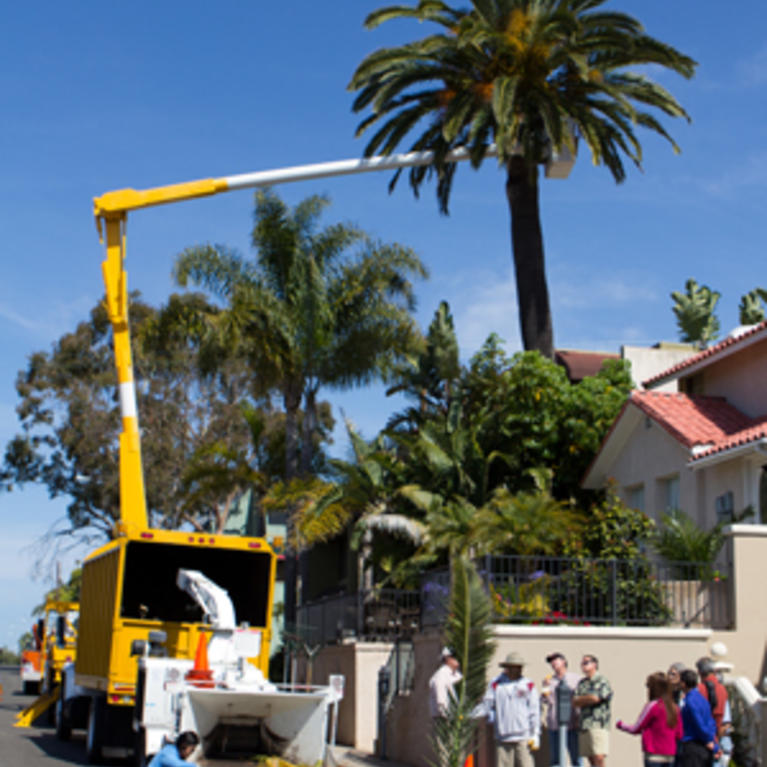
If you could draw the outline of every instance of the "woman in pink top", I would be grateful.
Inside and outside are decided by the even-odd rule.
[[[646,683],[648,690],[648,702],[643,709],[635,725],[628,725],[619,720],[616,725],[619,729],[632,734],[641,733],[645,767],[651,767],[661,764],[673,764],[677,749],[677,745],[683,734],[681,717],[678,708],[673,702],[670,682],[663,672],[655,672],[648,677]]]

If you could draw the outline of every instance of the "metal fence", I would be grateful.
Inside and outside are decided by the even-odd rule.
[[[704,563],[676,562],[657,562],[644,557],[627,560],[553,557],[494,556],[477,561],[477,566],[492,598],[496,619],[502,622],[536,624],[666,626],[731,628],[730,572],[717,570]],[[446,575],[442,573],[425,589],[446,594]],[[433,609],[430,624],[439,614]]]
[[[371,640],[390,641],[417,633],[421,625],[421,600],[419,591],[387,588],[361,590],[355,594],[345,594],[325,597],[300,606],[297,611],[297,620],[303,636],[311,643],[326,644],[339,641],[346,637],[354,636]]]
[[[615,625],[732,628],[730,567],[717,570],[704,563],[656,562],[644,557],[631,560],[509,556],[485,556],[475,563],[493,602],[497,622],[551,625]],[[322,599],[299,607],[299,622],[313,642],[324,644],[352,635],[367,639],[391,640],[411,636],[420,629],[442,625],[445,619],[449,597],[449,571],[426,573],[419,590],[373,589]]]

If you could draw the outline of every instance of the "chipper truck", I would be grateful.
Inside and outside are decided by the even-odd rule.
[[[329,712],[343,692],[343,678],[331,678],[325,687],[302,686],[289,689],[266,682],[276,557],[265,539],[150,529],[147,516],[128,320],[128,288],[124,267],[126,218],[129,211],[237,190],[281,183],[430,164],[434,157],[429,151],[341,161],[199,180],[146,190],[122,189],[94,198],[94,215],[107,254],[102,266],[108,313],[112,327],[122,423],[119,458],[120,514],[112,540],[88,556],[83,565],[80,620],[76,662],[64,669],[56,711],[57,732],[67,738],[73,726],[85,726],[87,754],[90,762],[131,749],[140,763],[185,728],[196,729],[202,740],[202,752],[270,753],[297,763],[313,764],[323,757]],[[470,159],[467,149],[456,149],[446,156],[447,162]],[[493,145],[486,154],[496,155]]]

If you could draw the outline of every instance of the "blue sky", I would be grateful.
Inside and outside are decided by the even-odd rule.
[[[3,11],[0,52],[0,158],[0,232],[4,249],[0,285],[0,444],[16,432],[14,378],[32,352],[45,349],[83,318],[101,296],[100,249],[91,213],[91,197],[119,187],[143,188],[194,179],[360,156],[364,141],[353,136],[357,122],[346,86],[357,63],[372,49],[423,35],[417,23],[395,23],[371,32],[362,28],[364,16],[380,4],[366,0],[274,3],[241,0],[110,3],[10,3]],[[641,18],[649,33],[674,45],[701,63],[691,82],[661,71],[652,73],[678,97],[694,121],[665,123],[683,150],[677,157],[662,140],[646,135],[644,173],[632,170],[621,187],[582,152],[568,181],[543,181],[541,203],[556,346],[615,351],[624,343],[647,344],[678,337],[668,295],[691,277],[722,292],[719,313],[724,331],[737,324],[738,297],[759,284],[766,287],[763,225],[767,196],[767,5],[761,0],[742,0],[731,10],[714,0],[616,0],[611,6]],[[351,220],[382,239],[412,246],[432,271],[429,280],[417,286],[420,322],[426,327],[440,299],[450,301],[464,358],[472,354],[491,331],[501,334],[511,352],[520,348],[502,173],[490,161],[480,172],[459,168],[448,218],[438,215],[432,187],[416,202],[405,183],[389,196],[386,173],[282,186],[279,191],[291,204],[313,193],[327,193],[334,201],[324,221]],[[128,224],[128,285],[159,305],[173,288],[169,272],[175,254],[190,244],[218,241],[247,250],[253,193],[244,191],[132,214]],[[14,645],[47,585],[33,570],[42,535],[63,518],[65,503],[34,487],[0,496],[0,644]],[[393,405],[376,389],[342,395],[326,393],[370,437],[382,425]],[[65,575],[77,553],[60,556]]]

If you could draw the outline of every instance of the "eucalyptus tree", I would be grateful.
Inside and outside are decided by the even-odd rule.
[[[119,449],[120,413],[116,398],[117,378],[112,349],[111,328],[105,306],[100,301],[87,318],[55,342],[50,350],[31,353],[27,366],[17,377],[19,433],[7,443],[0,472],[0,489],[10,490],[31,482],[45,486],[51,497],[68,497],[68,527],[61,532],[87,538],[110,537],[119,518]],[[233,450],[247,450],[250,433],[241,412],[242,402],[250,401],[255,408],[250,371],[237,360],[228,360],[214,377],[201,375],[197,362],[198,346],[187,334],[160,333],[161,318],[173,313],[178,318],[216,309],[199,295],[172,296],[159,311],[131,294],[130,315],[138,406],[142,430],[142,456],[148,509],[152,526],[173,528],[185,521],[204,528],[210,520],[206,511],[190,506],[183,476],[193,455],[214,443],[224,442]]]
[[[365,155],[393,153],[409,134],[417,134],[409,148],[434,152],[432,165],[410,168],[409,181],[416,194],[425,178],[436,174],[439,207],[446,214],[456,166],[446,160],[449,151],[465,146],[475,169],[481,165],[492,142],[506,175],[506,194],[511,215],[511,235],[523,347],[553,358],[553,336],[540,223],[538,182],[539,168],[555,151],[574,150],[579,139],[589,148],[593,162],[606,166],[617,183],[625,179],[624,157],[641,168],[642,148],[635,132],[637,125],[660,135],[679,149],[655,114],[688,118],[684,109],[668,91],[645,75],[629,68],[652,66],[671,70],[689,79],[697,63],[676,49],[646,34],[639,21],[627,15],[603,9],[606,0],[472,0],[468,9],[457,9],[440,0],[421,0],[414,6],[398,5],[382,8],[368,15],[365,24],[369,29],[393,19],[412,19],[435,24],[438,31],[412,43],[373,52],[360,63],[348,87],[359,92],[353,105],[354,111],[371,110],[358,127],[358,135],[382,121],[365,147]]]

